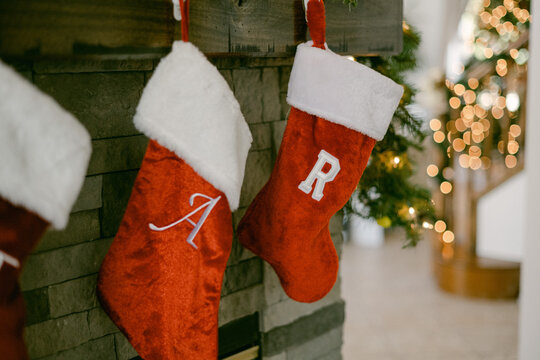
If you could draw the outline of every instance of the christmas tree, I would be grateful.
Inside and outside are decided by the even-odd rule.
[[[414,246],[420,238],[423,228],[433,228],[434,211],[429,190],[412,183],[411,179],[415,170],[410,158],[411,149],[422,150],[422,143],[426,135],[422,130],[422,120],[414,115],[409,110],[409,106],[413,101],[416,90],[405,78],[406,72],[416,67],[416,51],[420,43],[420,36],[411,26],[403,22],[403,51],[396,56],[359,57],[355,60],[372,68],[403,86],[405,90],[392,122],[384,139],[377,143],[356,192],[346,208],[346,213],[355,213],[365,218],[374,218],[384,228],[401,227],[405,229],[407,237],[405,246]]]

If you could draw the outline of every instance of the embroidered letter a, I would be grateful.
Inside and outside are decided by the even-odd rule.
[[[165,226],[161,227],[156,226],[152,223],[149,224],[149,228],[154,231],[158,231],[159,232],[167,230],[185,221],[191,224],[194,228],[191,232],[186,240],[188,244],[192,246],[196,249],[198,249],[197,245],[194,243],[194,239],[200,230],[210,213],[217,203],[221,198],[221,195],[216,198],[212,198],[206,195],[198,193],[194,193],[189,199],[190,206],[194,206],[194,201],[197,197],[201,197],[207,199],[208,201],[198,207],[182,218],[177,221]],[[198,222],[196,223],[190,218],[203,209],[205,209]]]
[[[312,198],[317,201],[319,201],[324,197],[323,191],[326,183],[333,181],[340,170],[340,164],[338,159],[324,150],[321,150],[318,156],[318,160],[308,176],[305,180],[301,182],[298,188],[305,193],[309,195],[312,190],[313,184],[316,181],[315,188],[313,191]],[[330,164],[331,168],[326,173],[322,171],[326,164]]]

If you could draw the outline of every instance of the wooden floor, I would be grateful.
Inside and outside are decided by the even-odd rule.
[[[342,290],[346,303],[346,315],[343,354],[344,360],[512,360],[517,359],[518,306],[516,300],[496,301],[468,299],[445,293],[438,289],[431,270],[432,260],[428,241],[424,241],[415,249],[402,249],[399,236],[388,239],[382,249],[365,249],[349,244],[345,246],[341,265],[342,277]]]

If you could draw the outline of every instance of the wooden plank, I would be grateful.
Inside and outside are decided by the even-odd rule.
[[[137,57],[157,57],[169,51],[172,41],[179,38],[179,23],[172,18],[172,3],[167,0],[3,0],[0,3],[0,57],[18,58],[91,57],[95,56],[116,58]],[[217,55],[266,56],[289,56],[294,54],[296,45],[306,39],[306,28],[302,0],[191,0],[190,39],[206,54]],[[339,0],[327,0],[328,44],[334,51],[353,55],[392,54],[399,53],[402,48],[402,0],[358,0],[358,6],[349,8]]]

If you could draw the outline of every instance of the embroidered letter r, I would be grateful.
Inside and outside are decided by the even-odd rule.
[[[313,191],[312,198],[317,201],[319,201],[324,197],[323,191],[326,183],[333,181],[340,170],[340,164],[338,159],[324,150],[321,150],[318,156],[318,160],[308,176],[305,180],[301,182],[298,188],[305,193],[309,195],[312,190],[313,184],[316,180],[315,188]],[[326,173],[322,170],[326,164],[330,164],[331,168]]]

